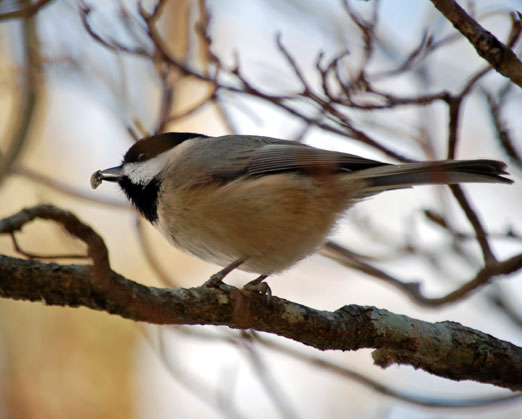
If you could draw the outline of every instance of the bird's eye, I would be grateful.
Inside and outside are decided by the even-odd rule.
[[[146,160],[147,158],[147,154],[145,153],[140,153],[137,158],[138,162],[141,162]]]

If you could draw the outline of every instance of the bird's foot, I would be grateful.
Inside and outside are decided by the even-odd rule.
[[[240,259],[240,260],[235,261],[228,265],[218,272],[214,274],[204,283],[203,283],[202,287],[211,288],[216,288],[220,289],[224,286],[223,280],[230,272],[239,266],[245,261]]]
[[[249,282],[242,287],[246,290],[257,292],[263,295],[266,295],[267,299],[267,303],[269,303],[272,296],[271,290],[268,284],[264,281],[269,275],[260,275],[259,277]]]

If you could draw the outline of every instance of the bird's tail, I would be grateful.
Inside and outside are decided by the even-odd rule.
[[[406,188],[418,185],[452,184],[465,183],[502,183],[509,184],[514,182],[510,179],[501,176],[509,173],[505,172],[506,164],[500,161],[482,159],[484,160],[450,160],[406,163],[394,165],[386,165],[352,172],[350,176],[359,177],[367,181],[367,186],[364,190],[364,194],[374,194],[386,190]]]

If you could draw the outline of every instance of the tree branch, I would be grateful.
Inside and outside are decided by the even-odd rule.
[[[483,266],[474,276],[452,291],[444,295],[437,297],[428,297],[421,292],[421,283],[417,281],[413,281],[408,282],[401,280],[374,266],[361,260],[359,256],[347,249],[334,242],[328,241],[319,252],[324,256],[330,258],[349,268],[355,269],[366,274],[383,281],[397,288],[415,303],[423,307],[435,308],[461,300],[492,281],[496,277],[509,275],[522,270],[522,252],[511,257],[501,261],[491,261]]]
[[[48,219],[58,222],[70,233],[86,243],[93,265],[64,265],[14,258],[0,255],[0,297],[33,301],[42,301],[46,304],[77,307],[81,306],[114,314],[133,320],[159,324],[191,324],[224,325],[237,329],[250,329],[276,334],[319,349],[355,350],[361,348],[374,348],[373,357],[376,364],[385,367],[395,363],[411,365],[439,376],[457,380],[468,379],[522,391],[522,348],[453,322],[429,323],[373,307],[347,305],[333,312],[321,311],[272,296],[268,304],[264,295],[226,285],[220,290],[202,287],[189,289],[171,289],[148,287],[129,280],[111,270],[105,245],[101,237],[90,227],[68,212],[49,205],[39,205],[19,212],[0,221],[0,233],[9,234],[19,230],[27,223],[37,218]]]
[[[321,311],[273,296],[267,305],[266,297],[257,293],[226,286],[225,291],[208,288],[174,289],[148,287],[129,280],[111,270],[109,279],[119,294],[108,293],[92,281],[93,267],[86,265],[64,265],[0,256],[0,297],[41,302],[50,305],[77,307],[81,306],[118,315],[128,319],[158,324],[191,324],[224,325],[237,329],[250,329],[276,334],[319,349],[353,350],[363,348],[376,348],[372,355],[376,364],[385,367],[395,363],[408,364],[439,376],[457,380],[467,379],[496,385],[514,390],[522,390],[522,348],[453,322],[429,323],[373,307],[347,305],[333,312]]]
[[[15,113],[15,125],[9,135],[11,137],[7,151],[4,153],[0,153],[0,185],[5,177],[20,155],[28,139],[38,100],[38,96],[37,77],[40,71],[40,66],[38,52],[38,36],[34,19],[30,4],[26,2],[20,2],[21,5],[29,4],[26,9],[21,9],[25,17],[22,22],[23,26],[22,37],[24,67],[19,88],[20,100],[19,108]]]
[[[34,15],[51,2],[51,0],[38,0],[33,3],[29,1],[25,2],[28,4],[21,3],[19,8],[6,12],[0,13],[0,21],[11,19],[22,18],[28,18]]]
[[[452,23],[455,28],[465,36],[474,47],[479,55],[487,61],[495,70],[503,75],[522,88],[522,63],[511,49],[507,47],[492,34],[484,28],[461,8],[457,2],[453,0],[431,0],[435,7]]]

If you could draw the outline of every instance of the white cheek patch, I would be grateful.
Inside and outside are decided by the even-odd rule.
[[[146,185],[164,169],[169,154],[168,151],[144,162],[126,163],[123,168],[123,173],[130,179],[132,183],[140,185]]]

